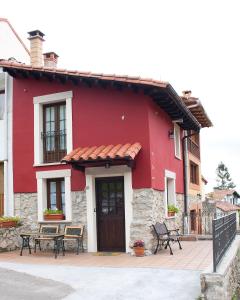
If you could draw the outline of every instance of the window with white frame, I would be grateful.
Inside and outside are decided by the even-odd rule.
[[[43,213],[45,209],[59,209],[64,211],[66,221],[71,221],[72,215],[71,210],[72,212],[71,197],[71,169],[63,169],[65,170],[44,171],[40,172],[36,172],[37,184],[38,209],[38,221],[43,221]]]
[[[175,189],[176,174],[173,172],[166,170],[165,171],[165,207],[166,215],[167,217],[168,210],[168,206],[172,205],[176,206],[176,187]]]
[[[49,163],[59,163],[66,153],[72,152],[72,91],[63,92],[36,97],[33,98],[34,108],[34,165]]]
[[[176,124],[174,124],[174,140],[175,152],[175,156],[180,159],[181,159],[181,132],[180,127]]]

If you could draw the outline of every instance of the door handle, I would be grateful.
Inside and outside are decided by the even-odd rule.
[[[94,212],[96,213],[96,208],[94,208]]]

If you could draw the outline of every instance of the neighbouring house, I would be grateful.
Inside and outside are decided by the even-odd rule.
[[[0,60],[0,66],[7,79],[12,81],[11,90],[5,97],[13,111],[12,121],[13,133],[13,180],[12,193],[9,193],[7,213],[21,216],[25,230],[30,230],[45,222],[43,213],[46,208],[64,210],[65,219],[57,222],[63,225],[83,223],[86,228],[84,239],[84,244],[88,251],[129,251],[131,242],[137,239],[144,239],[148,250],[153,248],[153,237],[150,226],[157,221],[165,221],[169,227],[183,227],[182,215],[188,205],[184,196],[184,157],[188,157],[183,145],[183,140],[188,141],[188,133],[198,133],[202,126],[200,122],[169,83],[136,77],[109,75],[72,71],[57,68],[58,57],[54,51],[42,54],[43,32],[36,30],[29,33],[31,48],[31,65],[4,60]],[[176,205],[181,212],[173,216],[168,217],[168,205]]]
[[[0,73],[0,217],[4,212],[4,206],[6,211],[11,208],[7,207],[9,203],[7,203],[6,199],[14,197],[11,193],[13,189],[12,186],[12,118],[12,112],[11,101],[7,101],[7,98],[11,98],[11,91],[12,79],[8,77],[4,73]],[[25,63],[29,62],[30,55],[29,51],[13,27],[7,19],[0,18],[0,57],[10,61],[20,61]],[[4,194],[5,195],[5,202],[4,199]]]
[[[236,205],[240,204],[240,195],[236,190],[230,189],[223,189],[214,188],[214,191],[207,194],[207,197],[216,201],[226,201],[232,204]]]
[[[190,130],[188,133],[189,137],[185,143],[188,150],[187,153],[187,180],[188,184],[186,188],[187,189],[188,203],[189,232],[191,233],[202,234],[202,203],[205,199],[205,192],[204,188],[208,181],[202,176],[201,170],[200,133],[193,130]],[[182,98],[185,104],[191,112],[201,125],[201,128],[207,128],[213,126],[211,121],[198,98],[192,96],[192,92],[189,90],[183,92]]]

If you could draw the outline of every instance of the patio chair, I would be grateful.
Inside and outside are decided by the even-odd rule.
[[[63,242],[70,241],[76,241],[77,246],[77,250],[76,253],[78,256],[80,248],[81,247],[82,252],[84,252],[83,243],[83,239],[84,225],[80,224],[82,225],[74,226],[65,226],[64,235],[64,237]]]
[[[168,230],[168,229],[165,223],[160,223],[158,222],[154,225],[152,225],[153,228],[157,238],[157,246],[154,252],[154,254],[156,254],[160,245],[167,249],[168,246],[170,250],[170,254],[173,255],[172,249],[170,243],[170,242],[174,242],[177,241],[179,245],[179,249],[183,249],[182,248],[179,238],[181,236],[179,233],[179,229]]]
[[[34,252],[36,253],[37,244],[39,247],[40,252],[41,250],[41,241],[50,241],[53,239],[48,237],[47,236],[47,235],[52,234],[58,234],[59,232],[59,225],[40,225],[39,232],[40,235],[41,233],[41,236],[35,237],[34,242]],[[45,233],[46,235],[46,237],[44,237],[44,235]]]

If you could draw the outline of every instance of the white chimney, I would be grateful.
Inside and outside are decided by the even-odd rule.
[[[58,57],[60,57],[54,52],[48,52],[43,54],[44,60],[44,67],[57,68]]]
[[[35,31],[28,32],[29,36],[28,38],[30,41],[30,55],[31,65],[35,67],[42,67],[43,65],[43,61],[42,46],[44,39],[43,40],[44,34],[39,30],[33,30]]]

